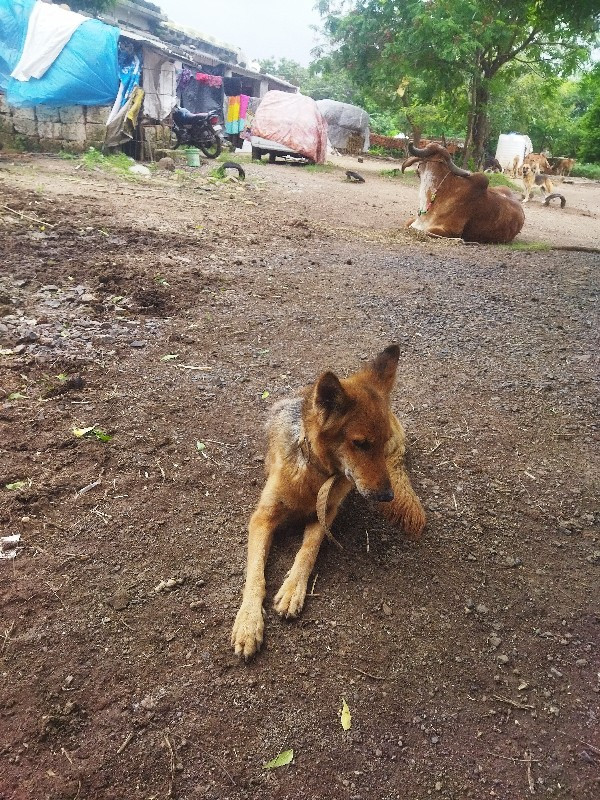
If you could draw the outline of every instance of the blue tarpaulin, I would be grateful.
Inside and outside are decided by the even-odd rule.
[[[118,47],[119,29],[94,19],[86,20],[77,28],[56,59],[41,77],[20,81],[9,76],[22,54],[29,18],[35,0],[0,0],[0,89],[5,91],[8,104],[17,107],[28,107],[36,105],[62,106],[71,105],[111,105],[115,99],[119,86]]]

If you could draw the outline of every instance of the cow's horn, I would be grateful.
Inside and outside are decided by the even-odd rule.
[[[451,172],[455,175],[463,177],[470,177],[472,173],[470,171],[460,168],[450,159],[448,159],[448,166]]]
[[[408,150],[411,155],[421,158],[426,158],[432,155],[436,152],[436,147],[431,145],[425,148],[419,148],[415,147],[413,143],[409,141],[408,146]]]

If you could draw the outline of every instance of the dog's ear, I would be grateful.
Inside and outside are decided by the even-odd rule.
[[[321,375],[317,382],[315,387],[314,398],[315,405],[323,410],[327,416],[334,412],[341,414],[345,412],[349,405],[349,399],[338,377],[333,372],[329,371]]]
[[[395,380],[400,353],[399,345],[395,344],[389,346],[374,359],[369,366],[370,371],[373,373],[377,381],[387,394],[391,393]]]

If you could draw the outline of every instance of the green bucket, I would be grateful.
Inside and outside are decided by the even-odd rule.
[[[200,151],[196,148],[188,148],[186,152],[187,160],[187,165],[190,167],[200,167]]]

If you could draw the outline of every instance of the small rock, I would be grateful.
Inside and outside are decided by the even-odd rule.
[[[476,612],[483,615],[488,613],[489,611],[488,607],[483,604],[477,604],[475,608]]]
[[[131,342],[130,343],[130,347],[135,348],[143,348],[146,346],[146,342],[141,340],[135,340]]]
[[[383,613],[387,616],[390,616],[392,613],[392,609],[388,604],[384,603],[383,602],[382,609]]]
[[[500,645],[502,643],[502,639],[496,636],[490,636],[489,641],[490,645],[495,649],[497,649]]]
[[[115,592],[110,601],[110,605],[116,610],[124,610],[128,605],[130,601],[127,591],[123,589],[120,589]]]
[[[522,564],[522,560],[520,558],[507,556],[505,560],[505,565],[509,568],[513,568],[521,565]]]
[[[97,299],[96,298],[93,294],[89,293],[85,293],[81,295],[79,299],[81,303],[89,303],[93,302]]]
[[[32,330],[27,330],[17,339],[18,343],[22,343],[35,342],[39,340],[40,336],[36,331]]]
[[[575,662],[577,667],[581,667],[579,668],[586,666],[588,663],[587,659],[583,658],[580,658]]]
[[[157,163],[157,168],[171,171],[175,171],[175,164],[174,160],[170,157],[162,157]]]
[[[150,176],[151,172],[149,168],[141,164],[135,164],[128,169],[130,173],[142,176]]]
[[[506,654],[502,654],[497,656],[497,661],[501,664],[508,664],[509,662],[509,658]]]

